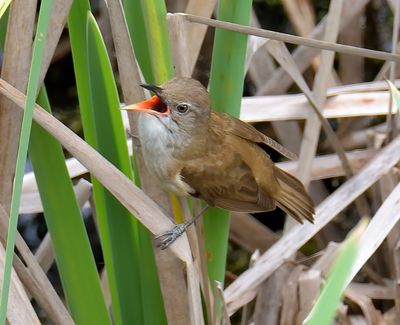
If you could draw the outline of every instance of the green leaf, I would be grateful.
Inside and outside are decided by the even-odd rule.
[[[119,202],[116,198],[103,187],[97,180],[93,178],[94,190],[94,196],[99,227],[113,304],[113,308],[117,324],[139,324],[143,322],[141,300],[140,267],[137,222],[133,217]],[[94,18],[89,11],[87,17],[87,61],[91,107],[81,107],[85,138],[106,158],[116,166],[127,176],[132,179],[132,173],[122,120],[119,108],[119,99],[111,67],[104,43]],[[87,121],[92,124],[93,128],[87,128]]]
[[[0,19],[2,18],[4,14],[7,10],[11,2],[11,0],[0,0]]]
[[[4,47],[5,40],[7,29],[8,19],[9,15],[9,11],[6,11],[4,15],[0,18],[0,51],[3,51]]]
[[[51,236],[58,268],[66,299],[75,323],[84,325],[89,323],[102,324],[111,324],[105,303],[96,266],[85,227],[75,195],[65,162],[65,158],[60,144],[42,128],[37,124],[33,122],[30,142],[29,151],[40,194],[47,226]],[[38,98],[38,103],[49,112],[50,106],[46,92],[43,87]]]
[[[362,219],[359,224],[351,233],[345,241],[340,249],[338,256],[327,277],[327,279],[322,291],[306,320],[304,320],[303,324],[312,325],[331,324],[334,319],[336,311],[338,307],[345,289],[347,285],[349,276],[357,255],[359,240],[368,223],[367,219]]]
[[[126,0],[124,3],[126,16],[129,29],[133,42],[133,46],[141,69],[147,83],[160,84],[172,78],[173,72],[172,58],[168,35],[166,17],[166,9],[164,0]]]

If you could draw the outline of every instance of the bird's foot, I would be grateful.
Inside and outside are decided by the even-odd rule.
[[[183,234],[187,227],[187,223],[182,223],[184,224],[179,224],[175,225],[172,229],[161,234],[155,236],[156,239],[159,239],[159,243],[156,245],[159,247],[163,250],[170,246],[173,242]]]

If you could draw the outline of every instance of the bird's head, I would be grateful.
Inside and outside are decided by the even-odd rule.
[[[156,95],[145,101],[123,107],[122,109],[135,111],[151,115],[159,119],[163,124],[172,129],[177,129],[184,130],[188,132],[198,129],[207,124],[211,112],[209,95],[206,89],[197,80],[190,78],[175,78],[159,86],[144,84],[140,86],[154,93]]]

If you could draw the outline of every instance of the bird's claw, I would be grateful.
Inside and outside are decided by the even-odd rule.
[[[174,241],[182,235],[185,230],[186,229],[185,224],[176,224],[172,229],[165,232],[161,234],[155,236],[156,239],[159,239],[159,243],[156,245],[159,247],[163,250],[170,246]]]

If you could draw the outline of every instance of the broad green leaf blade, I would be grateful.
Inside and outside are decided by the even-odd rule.
[[[247,43],[247,35],[220,29],[216,29],[214,43],[212,58],[210,82],[210,92],[212,105],[213,109],[221,111],[237,117],[239,116],[241,99],[242,97],[245,66],[245,59]],[[224,279],[227,249],[229,228],[229,213],[225,211],[217,209],[211,209],[206,215],[204,222],[207,256],[209,257],[208,264],[209,276],[212,284],[216,280],[224,284]],[[245,25],[249,24],[252,1],[248,0],[239,1],[219,0],[217,19]]]
[[[67,302],[76,325],[83,325],[92,323],[99,324],[111,324],[105,303],[96,266],[85,227],[66,166],[65,159],[61,146],[56,140],[37,124],[33,122],[30,142],[29,151],[42,202],[46,221],[52,239],[57,265]],[[38,103],[44,108],[51,111],[46,92],[42,88],[38,98]]]
[[[322,291],[308,317],[304,320],[303,324],[312,325],[331,324],[334,319],[336,311],[341,300],[344,291],[347,285],[349,276],[357,255],[359,240],[368,223],[367,219],[362,219],[357,227],[351,233],[343,244],[332,268],[328,275],[326,282]]]
[[[38,89],[39,77],[42,59],[44,51],[48,25],[52,4],[52,0],[43,0],[41,4],[40,9],[37,29],[34,42],[32,60],[27,89],[27,95],[21,130],[16,166],[11,203],[10,218],[7,239],[6,253],[0,305],[0,324],[5,324],[6,318],[9,291],[12,263],[15,243],[15,239],[21,195],[23,178],[27,154],[32,121],[33,109]]]
[[[94,193],[102,245],[105,251],[105,258],[107,273],[110,284],[114,311],[118,308],[118,313],[120,315],[119,324],[139,324],[143,323],[141,300],[140,261],[139,257],[138,224],[137,220],[119,203],[117,199],[94,179]],[[87,20],[87,62],[91,102],[92,106],[87,111],[82,106],[81,110],[84,126],[85,137],[90,131],[94,133],[89,137],[94,139],[92,145],[106,158],[121,170],[128,177],[133,178],[119,105],[119,99],[111,67],[102,37],[93,16],[88,11]],[[94,130],[85,129],[85,122],[89,119],[94,122]]]
[[[172,78],[173,74],[172,56],[169,43],[167,28],[165,2],[162,0],[128,0],[124,2],[126,16],[129,29],[133,42],[133,46],[141,69],[145,79],[148,83],[160,84]]]
[[[149,83],[155,83],[152,75],[151,56],[145,29],[145,16],[143,15],[141,1],[139,0],[126,0],[123,2],[126,19],[129,31],[132,41],[136,57],[145,80]]]

